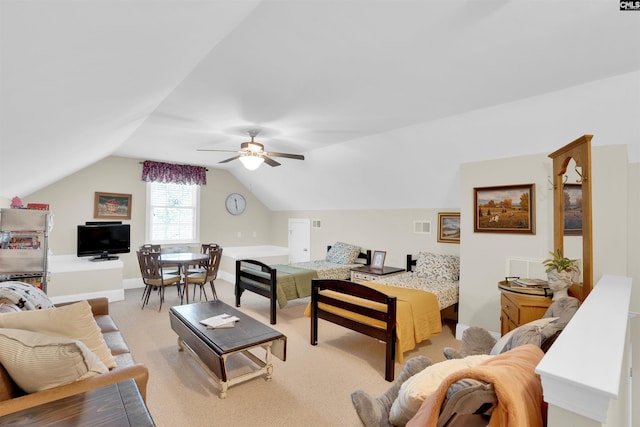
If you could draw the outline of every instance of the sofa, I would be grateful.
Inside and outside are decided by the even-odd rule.
[[[382,395],[374,397],[362,390],[354,391],[351,396],[355,410],[365,427],[390,427],[394,426],[443,427],[510,426],[527,425],[532,427],[545,425],[546,406],[542,398],[542,385],[539,377],[535,372],[536,366],[579,308],[579,302],[576,298],[566,297],[554,301],[541,319],[527,323],[511,331],[496,341],[485,328],[471,327],[465,330],[458,348],[445,348],[443,352],[447,360],[435,364],[423,356],[414,357],[406,362],[400,375],[389,389]]]
[[[94,361],[100,368],[66,384],[27,393],[11,378],[18,375],[14,367],[6,367],[0,358],[0,416],[8,414],[62,398],[130,379],[135,381],[143,399],[146,399],[146,390],[148,378],[148,370],[144,365],[135,362],[123,337],[115,323],[109,315],[108,298],[98,298],[74,303],[57,304],[54,309],[24,311],[17,313],[0,314],[0,331],[5,339],[9,333],[34,335],[38,333],[33,326],[23,326],[30,330],[22,330],[20,323],[28,317],[41,323],[48,323],[64,330],[72,330],[75,326],[93,329],[105,354],[98,352],[85,351],[83,358],[88,359],[86,353],[95,359],[97,354],[107,362]],[[63,315],[68,319],[77,319],[77,321],[66,321],[67,325],[61,320]],[[63,337],[55,337],[63,341],[69,338]],[[90,347],[89,345],[78,344],[83,348]],[[46,329],[50,326],[45,324],[42,329]],[[80,337],[73,342],[81,341]],[[56,361],[51,361],[55,367]],[[83,325],[70,325],[80,323]]]

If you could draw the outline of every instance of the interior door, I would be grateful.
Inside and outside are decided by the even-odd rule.
[[[310,261],[310,219],[298,219],[290,218],[288,222],[288,228],[289,234],[288,238],[289,256],[289,262],[292,263]]]

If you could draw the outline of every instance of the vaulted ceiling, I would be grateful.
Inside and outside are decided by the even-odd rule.
[[[459,162],[552,151],[571,140],[549,138],[535,145],[474,140],[449,148],[419,126],[631,73],[640,71],[640,13],[620,12],[615,1],[426,1],[202,0],[148,1],[0,0],[1,47],[0,197],[24,196],[111,155],[228,169],[271,209],[376,208],[380,190],[394,191],[399,197],[386,199],[385,207],[454,207],[456,202],[449,184],[427,188],[418,203],[409,191],[400,191],[401,181],[455,182]],[[239,162],[217,163],[234,154],[197,151],[201,149],[237,150],[251,128],[261,130],[256,140],[272,151],[305,154],[306,161],[282,159],[280,168],[261,166],[257,171],[247,172]],[[24,163],[11,160],[35,157],[47,165],[32,174],[24,174]],[[637,87],[628,95],[640,102]]]

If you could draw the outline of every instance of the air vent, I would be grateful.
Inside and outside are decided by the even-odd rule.
[[[431,232],[431,222],[429,221],[414,221],[414,225],[413,230],[414,228],[414,233],[423,234],[430,234]]]
[[[312,228],[319,229],[321,228],[321,220],[312,220]]]

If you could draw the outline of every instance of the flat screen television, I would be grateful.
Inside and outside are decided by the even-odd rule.
[[[117,224],[109,223],[99,224],[93,223],[90,225],[86,224],[77,226],[77,257],[88,257],[93,256],[92,261],[103,261],[117,259],[119,257],[113,254],[130,252],[130,224]]]

